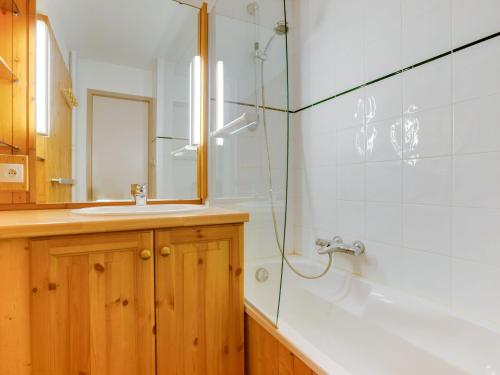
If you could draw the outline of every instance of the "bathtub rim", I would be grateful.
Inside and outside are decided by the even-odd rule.
[[[365,283],[389,292],[394,293],[405,298],[417,299],[430,307],[457,319],[462,320],[482,328],[496,333],[500,335],[500,323],[494,322],[486,319],[482,319],[466,313],[462,311],[453,310],[450,306],[446,306],[424,296],[413,294],[407,290],[401,289],[379,282],[370,280],[356,274],[348,270],[340,268],[336,268],[332,266],[332,269],[328,272],[334,272],[351,278],[360,282]],[[245,269],[247,269],[268,264],[279,264],[281,261],[281,257],[277,256],[264,258],[247,262]],[[286,255],[290,260],[308,265],[323,266],[322,262],[295,253]],[[245,297],[245,303],[249,303],[260,312],[260,309]]]

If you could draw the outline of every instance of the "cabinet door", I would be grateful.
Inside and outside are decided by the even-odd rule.
[[[32,298],[32,349],[33,375],[155,375],[154,347],[154,282],[153,233],[149,231],[64,237],[31,241]]]
[[[242,225],[225,226],[157,231],[156,278],[157,322],[157,361],[158,375],[236,375],[243,374],[243,357],[244,353],[243,328],[244,311],[243,292],[243,268],[242,261],[243,229]]]

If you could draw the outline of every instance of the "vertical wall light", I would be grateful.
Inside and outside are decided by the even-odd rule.
[[[216,115],[216,130],[221,130],[224,126],[224,65],[223,61],[217,61],[217,70],[216,75],[217,81],[216,92],[217,90],[216,97],[217,110]],[[216,138],[217,145],[222,146],[224,142],[224,138]]]
[[[47,24],[41,20],[37,20],[36,27],[36,130],[38,134],[49,135],[50,113],[50,42]]]
[[[191,75],[190,79],[191,83],[190,96],[190,146],[199,146],[201,139],[201,67],[201,56],[195,56],[191,64]]]
[[[202,109],[202,93],[201,70],[201,56],[195,56],[190,63],[190,80],[189,87],[190,85],[189,106],[189,144],[177,150],[172,151],[171,155],[175,157],[181,157],[189,151],[197,151],[201,141],[201,130],[202,122],[201,124],[202,116],[201,117]]]

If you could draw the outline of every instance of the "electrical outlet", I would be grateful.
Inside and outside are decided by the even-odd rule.
[[[0,183],[24,183],[24,164],[18,164],[0,163]]]

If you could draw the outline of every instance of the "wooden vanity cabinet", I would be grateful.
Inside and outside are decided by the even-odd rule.
[[[83,235],[35,240],[31,242],[32,323],[32,361],[33,375],[43,374],[58,375],[146,375],[155,373],[154,306],[154,231],[142,231],[91,235]]]
[[[242,257],[243,225],[238,225],[219,226],[165,230],[156,232],[157,251],[156,256],[157,334],[157,375],[236,375],[244,373],[244,336],[243,261]]]
[[[96,234],[35,239],[31,241],[31,285],[32,363],[33,375],[171,375],[243,375],[244,339],[243,321],[244,317],[242,252],[243,224],[226,225],[131,232]]]

